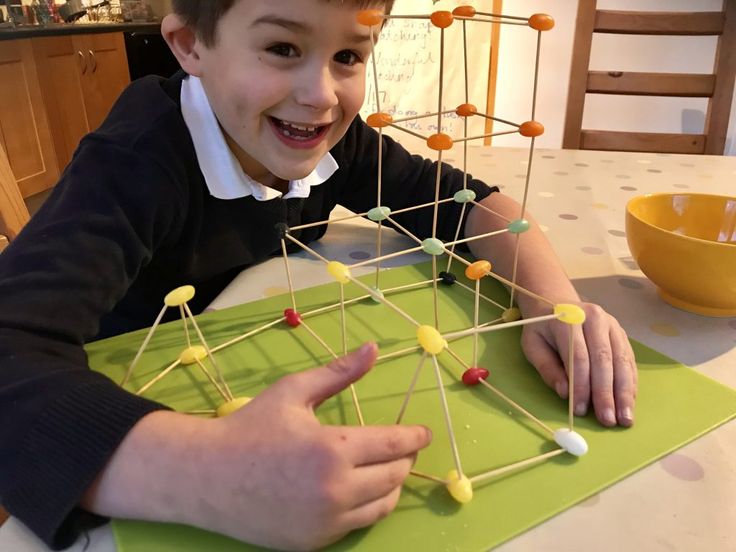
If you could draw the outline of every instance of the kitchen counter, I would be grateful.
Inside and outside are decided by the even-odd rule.
[[[134,22],[124,23],[66,24],[62,23],[46,25],[25,25],[14,27],[0,27],[0,41],[35,37],[101,33],[116,32],[129,32],[156,33],[160,32],[160,21],[138,23]]]

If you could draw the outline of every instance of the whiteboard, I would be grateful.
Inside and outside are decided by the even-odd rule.
[[[396,119],[439,112],[440,31],[427,19],[390,19],[381,31],[375,51],[375,61],[377,69],[380,110],[389,113]],[[469,22],[465,25],[468,48],[468,99],[481,113],[487,110],[491,37],[491,23]],[[463,22],[455,21],[445,31],[445,47],[442,110],[454,109],[466,101],[463,44]],[[451,10],[460,5],[473,5],[478,11],[491,12],[492,0],[396,0],[391,15],[428,15],[437,10]],[[366,99],[360,115],[364,118],[377,111],[373,64],[369,60],[366,83]],[[383,130],[411,151],[426,152],[425,141],[393,128]],[[456,139],[464,136],[463,119],[453,112],[442,116],[441,131]],[[437,116],[401,123],[405,128],[425,136],[438,132]],[[477,116],[469,119],[468,136],[478,136],[484,133],[485,119]],[[473,145],[482,145],[481,139]]]

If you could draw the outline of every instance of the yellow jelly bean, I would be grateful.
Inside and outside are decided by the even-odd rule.
[[[216,410],[216,417],[223,417],[233,413],[247,404],[252,400],[250,397],[244,397],[239,397],[221,404]]]
[[[206,349],[201,346],[190,346],[182,351],[179,356],[180,362],[185,365],[189,365],[194,363],[205,358],[207,355]]]
[[[515,307],[512,307],[505,310],[502,314],[502,318],[504,322],[512,322],[521,319],[521,314],[519,309]]]
[[[490,262],[486,260],[480,260],[473,263],[466,268],[465,273],[466,277],[471,280],[478,280],[485,276],[486,274],[490,272],[492,267]]]
[[[348,267],[342,263],[337,261],[332,261],[327,264],[327,269],[330,275],[334,277],[337,282],[344,284],[349,283],[350,272]]]
[[[464,475],[460,477],[455,469],[449,471],[446,478],[447,482],[446,487],[451,496],[458,502],[462,504],[470,502],[473,497],[473,493],[472,482]]]
[[[421,325],[417,330],[417,338],[420,345],[426,352],[435,355],[440,353],[446,347],[447,343],[442,337],[438,330],[431,326],[427,325]]]
[[[572,325],[578,325],[584,323],[586,316],[584,311],[579,306],[572,304],[558,304],[554,306],[554,313],[561,322]]]
[[[177,288],[168,293],[165,297],[164,300],[165,305],[171,307],[176,307],[182,305],[193,298],[195,294],[195,288],[190,285],[186,285]]]

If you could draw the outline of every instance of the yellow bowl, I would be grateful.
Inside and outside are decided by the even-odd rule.
[[[641,195],[630,200],[626,207],[626,235],[632,255],[645,275],[657,286],[661,298],[675,307],[702,315],[726,317],[736,316],[736,197],[690,193],[662,194]]]

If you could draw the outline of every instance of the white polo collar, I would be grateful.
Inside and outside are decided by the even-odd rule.
[[[190,75],[183,80],[180,99],[183,118],[192,138],[199,165],[211,195],[219,199],[234,199],[252,196],[259,201],[266,201],[282,196],[281,192],[261,184],[245,174],[232,151],[228,147],[221,129],[210,105],[200,79]],[[289,181],[288,191],[282,198],[305,198],[309,196],[311,186],[321,185],[340,167],[329,152],[318,163],[314,170],[303,179]]]

